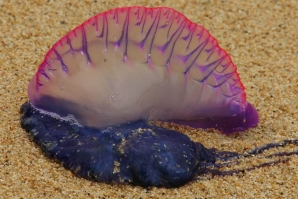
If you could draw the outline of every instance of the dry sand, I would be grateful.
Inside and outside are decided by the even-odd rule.
[[[19,125],[19,108],[21,104],[28,100],[26,91],[28,82],[35,72],[49,48],[62,36],[85,20],[98,13],[115,7],[131,5],[156,6],[170,6],[185,14],[188,18],[206,27],[217,40],[223,48],[227,50],[238,67],[238,71],[247,90],[247,99],[258,108],[260,116],[260,122],[258,127],[243,133],[230,136],[226,136],[212,131],[195,130],[186,128],[178,128],[194,140],[202,143],[207,147],[215,147],[221,150],[242,152],[267,143],[298,138],[298,0],[267,0],[263,1],[243,0],[226,1],[212,0],[178,0],[174,1],[166,0],[63,0],[59,1],[49,0],[0,0],[0,136],[0,198],[183,198],[297,198],[298,194],[297,184],[298,180],[298,156],[289,156],[288,162],[247,172],[242,175],[196,180],[178,189],[154,188],[144,188],[125,185],[111,185],[93,182],[76,177],[72,173],[53,161],[44,156],[39,147],[32,142],[25,131]],[[279,151],[297,151],[297,146],[290,145],[284,148],[271,150],[259,156],[243,160],[240,165],[232,168],[243,168],[269,161],[264,155]]]

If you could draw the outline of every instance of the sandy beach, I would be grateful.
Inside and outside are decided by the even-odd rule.
[[[101,12],[117,7],[138,5],[151,7],[162,6],[172,7],[182,13],[192,21],[205,27],[218,41],[220,46],[228,52],[237,67],[243,83],[246,88],[247,100],[257,108],[260,118],[259,125],[242,133],[234,134],[227,136],[212,130],[193,129],[176,125],[168,125],[169,128],[174,128],[207,147],[241,153],[269,143],[298,138],[298,0],[267,0],[263,1],[243,0],[231,0],[227,1],[211,0],[91,0],[63,0],[59,1],[49,0],[0,0],[0,146],[0,198],[140,198],[284,198],[298,198],[298,155],[283,157],[266,158],[265,156],[278,152],[286,152],[297,151],[298,147],[291,144],[281,148],[271,149],[257,156],[241,159],[239,164],[224,168],[224,170],[243,169],[271,161],[282,160],[286,162],[231,176],[209,178],[205,177],[196,179],[182,187],[170,189],[152,187],[148,188],[126,185],[111,185],[89,181],[78,177],[58,163],[46,157],[39,147],[31,140],[26,132],[21,128],[19,120],[20,116],[19,109],[24,102],[28,101],[27,86],[50,47],[63,36],[89,18]]]

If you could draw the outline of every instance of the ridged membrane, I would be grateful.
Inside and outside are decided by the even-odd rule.
[[[158,8],[128,7],[115,9],[96,15],[66,35],[51,48],[29,84],[28,91],[30,102],[37,108],[63,116],[71,114],[83,125],[99,128],[116,124],[139,120],[191,120],[218,117],[230,117],[245,112],[248,105],[244,89],[235,66],[227,53],[219,47],[217,42],[205,28],[190,21],[183,15],[173,9],[162,7]],[[257,124],[256,120],[251,127]]]

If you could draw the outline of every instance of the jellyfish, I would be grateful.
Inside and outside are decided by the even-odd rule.
[[[297,140],[290,140],[265,146],[244,154],[208,149],[201,144],[193,141],[183,133],[156,125],[153,121],[163,121],[196,128],[213,128],[225,134],[244,131],[258,125],[258,113],[254,106],[246,100],[246,92],[236,68],[227,52],[220,47],[216,39],[202,26],[192,22],[179,12],[171,8],[163,7],[151,8],[135,6],[118,8],[101,13],[91,18],[60,39],[47,53],[28,86],[29,101],[21,105],[21,125],[48,156],[54,159],[78,176],[99,182],[114,183],[126,183],[145,187],[150,186],[179,187],[201,175],[208,173],[214,175],[231,175],[240,171],[223,172],[217,169],[229,163],[216,163],[259,153],[266,149],[292,143],[297,144]]]

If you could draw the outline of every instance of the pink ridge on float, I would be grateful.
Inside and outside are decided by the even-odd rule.
[[[194,127],[215,128],[227,133],[237,131],[241,131],[257,125],[258,117],[256,110],[246,100],[246,95],[236,68],[227,52],[219,47],[218,43],[205,28],[188,20],[184,15],[170,8],[163,7],[155,8],[136,7],[115,8],[91,18],[59,40],[49,51],[29,85],[28,89],[29,99],[33,106],[44,111],[57,114],[63,117],[69,114],[73,115],[81,125],[98,128],[138,120],[155,120],[172,121],[177,123]]]

